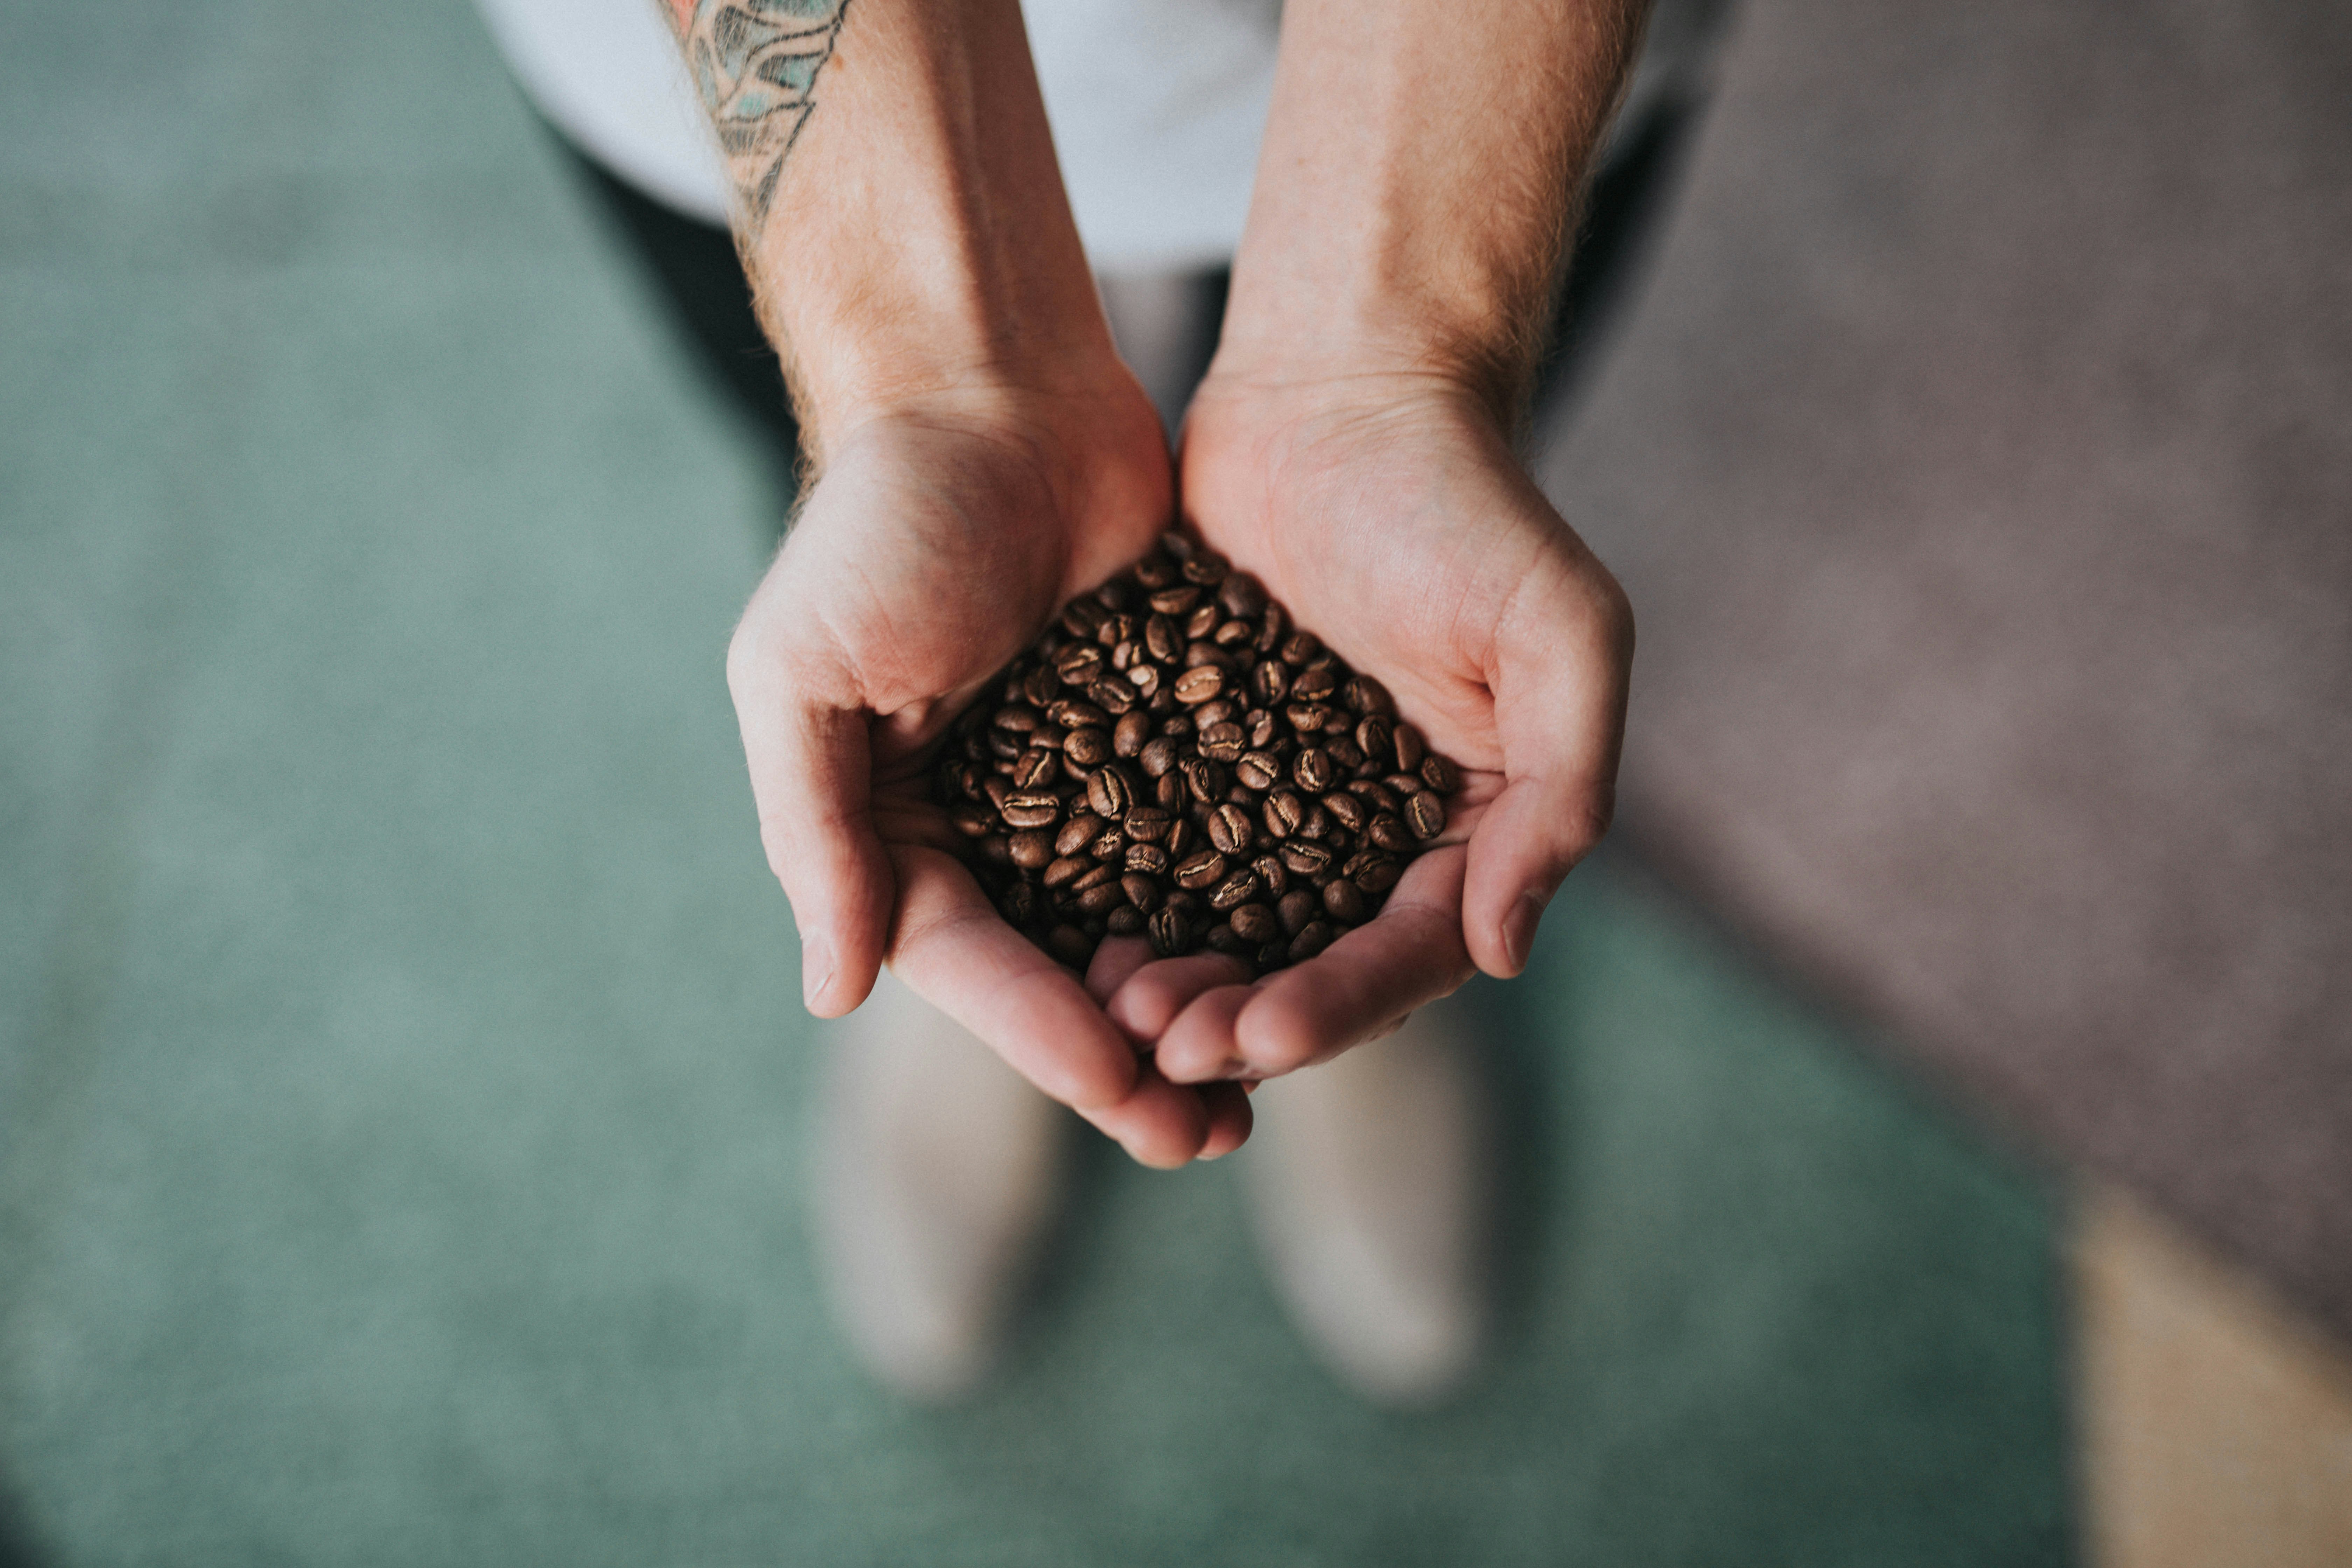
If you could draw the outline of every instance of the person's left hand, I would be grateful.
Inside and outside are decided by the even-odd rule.
[[[1413,1007],[1456,989],[1475,968],[1506,977],[1524,968],[1540,913],[1567,873],[1610,822],[1633,644],[1632,616],[1619,586],[1526,476],[1486,405],[1462,384],[1432,374],[1409,374],[1270,384],[1211,375],[1188,415],[1180,462],[1181,509],[1202,536],[1288,605],[1294,620],[1393,692],[1400,714],[1464,770],[1445,834],[1409,867],[1379,915],[1313,959],[1250,984],[1237,961],[1211,953],[1135,964],[1110,996],[1110,1016],[1139,1038],[1155,1041],[1160,1072],[1177,1084],[1273,1077],[1327,1058],[1391,1026]]]

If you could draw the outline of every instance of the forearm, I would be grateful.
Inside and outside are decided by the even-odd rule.
[[[691,72],[717,126],[737,190],[735,230],[767,329],[782,352],[808,438],[820,447],[871,413],[1015,380],[1050,391],[1056,379],[1094,374],[1113,353],[1059,178],[1016,0],[836,0],[817,8],[747,0],[668,0]]]
[[[1291,0],[1286,9],[1275,96],[1217,366],[1221,374],[1263,384],[1423,371],[1463,382],[1501,412],[1517,398],[1539,348],[1584,168],[1613,108],[1639,33],[1646,0],[1485,0],[1470,6],[1440,0]]]

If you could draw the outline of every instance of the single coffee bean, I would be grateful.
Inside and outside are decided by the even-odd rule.
[[[1148,706],[1158,699],[1163,689],[1163,675],[1160,667],[1154,664],[1139,662],[1127,672],[1127,679],[1135,689],[1138,696]]]
[[[1302,962],[1318,955],[1327,949],[1335,937],[1332,928],[1321,921],[1312,921],[1291,938],[1286,956],[1291,963]]]
[[[1200,587],[1191,584],[1181,584],[1155,592],[1149,596],[1148,603],[1152,611],[1164,616],[1173,616],[1187,614],[1200,599]]]
[[[991,721],[993,728],[1024,735],[1041,726],[1042,716],[1036,709],[1025,705],[1014,704],[1001,709],[992,717]]]
[[[1177,563],[1161,553],[1154,552],[1130,568],[1130,574],[1140,586],[1149,592],[1170,586],[1181,580],[1181,570]]]
[[[1183,858],[1197,847],[1201,836],[1193,824],[1180,817],[1172,819],[1165,838],[1161,841],[1172,862]]]
[[[1220,648],[1232,649],[1247,643],[1254,636],[1255,628],[1248,623],[1239,620],[1228,620],[1221,623],[1215,627],[1210,639]]]
[[[1139,705],[1139,698],[1133,686],[1123,679],[1114,676],[1097,681],[1086,689],[1090,703],[1114,717],[1125,714]]]
[[[1053,670],[1063,685],[1074,688],[1084,688],[1097,679],[1104,668],[1106,660],[1100,648],[1089,642],[1066,646],[1050,661]]]
[[[1227,775],[1220,764],[1207,758],[1194,757],[1185,761],[1180,767],[1186,791],[1192,799],[1204,805],[1213,805],[1221,801],[1228,785]]]
[[[1074,699],[1061,699],[1050,705],[1047,710],[1047,719],[1066,731],[1087,727],[1107,727],[1110,721],[1109,716],[1093,703]]]
[[[1112,750],[1117,756],[1128,759],[1137,759],[1145,748],[1150,737],[1151,722],[1149,713],[1136,709],[1121,716],[1115,726],[1112,735]]]
[[[1419,772],[1422,779],[1431,790],[1442,797],[1454,794],[1462,785],[1458,767],[1452,760],[1439,753],[1433,752],[1423,757]]]
[[[1416,773],[1426,753],[1425,744],[1419,731],[1411,724],[1400,722],[1392,727],[1392,743],[1397,768],[1402,772]]]
[[[1111,881],[1083,889],[1077,897],[1077,907],[1086,914],[1100,917],[1127,903],[1127,895],[1119,882]]]
[[[1365,761],[1365,754],[1349,735],[1343,735],[1329,741],[1324,748],[1335,766],[1342,773],[1353,773]]]
[[[1238,855],[1248,848],[1254,837],[1248,815],[1238,805],[1228,804],[1217,807],[1209,818],[1208,832],[1211,843],[1218,852],[1229,856]]]
[[[1267,795],[1263,814],[1263,822],[1269,836],[1277,840],[1290,839],[1307,816],[1306,805],[1296,793],[1286,787],[1277,787]]]
[[[1015,833],[1010,837],[1009,847],[1012,863],[1024,869],[1041,870],[1055,858],[1052,835],[1041,831],[1032,830]]]
[[[1164,907],[1150,916],[1148,927],[1150,939],[1155,953],[1163,958],[1181,956],[1192,951],[1195,939],[1189,919],[1183,912],[1171,907]]]
[[[1269,600],[1260,619],[1260,628],[1254,650],[1262,655],[1273,655],[1291,630],[1284,605],[1277,602]]]
[[[1082,931],[1069,924],[1059,924],[1048,933],[1046,945],[1049,952],[1060,963],[1083,971],[1092,958],[1095,943]]]
[[[1195,552],[1183,563],[1182,574],[1186,581],[1206,586],[1213,586],[1222,583],[1230,571],[1229,563],[1223,556],[1211,549],[1196,548]]]
[[[1055,696],[1061,683],[1048,666],[1031,671],[1016,684],[1017,689],[1006,692],[1006,700],[1023,702],[1040,710]]]
[[[1273,786],[1281,776],[1281,762],[1273,753],[1261,750],[1246,752],[1238,761],[1235,767],[1235,778],[1246,788],[1262,792]]]
[[[966,837],[978,838],[990,832],[993,826],[993,819],[991,813],[976,804],[966,802],[950,810],[950,818],[952,826]]]
[[[1118,827],[1108,827],[1087,846],[1087,854],[1098,862],[1123,858],[1127,846],[1126,835]]]
[[[1244,868],[1234,872],[1210,891],[1209,901],[1212,908],[1222,912],[1226,912],[1256,897],[1262,889],[1254,871]]]
[[[1007,824],[1015,828],[1040,828],[1053,826],[1062,816],[1062,802],[1054,794],[1040,791],[1024,791],[1006,795],[1000,812]]]
[[[1124,862],[1129,870],[1155,875],[1165,873],[1171,863],[1170,854],[1162,846],[1153,843],[1138,843],[1129,846]]]
[[[1405,804],[1405,821],[1414,837],[1424,843],[1436,837],[1444,831],[1447,814],[1438,795],[1433,791],[1423,791],[1409,797]]]
[[[1205,934],[1203,944],[1214,951],[1231,955],[1238,956],[1248,951],[1250,945],[1234,931],[1228,923],[1220,922],[1211,927]]]
[[[1379,782],[1401,802],[1425,787],[1418,773],[1398,773],[1382,775]]]
[[[1263,903],[1253,902],[1235,907],[1227,919],[1234,931],[1244,940],[1255,944],[1264,944],[1282,933],[1282,928],[1275,911]]]
[[[1336,779],[1336,768],[1327,752],[1318,746],[1306,746],[1292,761],[1292,775],[1300,789],[1314,794],[1319,794],[1331,787]]]
[[[1090,768],[1099,766],[1113,755],[1110,735],[1102,730],[1095,728],[1082,728],[1069,732],[1065,741],[1064,751],[1069,761],[1082,767]]]
[[[1183,781],[1179,773],[1171,772],[1162,775],[1156,781],[1152,798],[1160,808],[1172,814],[1182,810],[1186,801],[1186,792]]]
[[[1282,714],[1291,729],[1303,734],[1320,733],[1328,721],[1335,716],[1337,710],[1319,703],[1294,700],[1284,706]]]
[[[1181,759],[1182,753],[1179,739],[1163,735],[1144,744],[1139,757],[1140,765],[1147,777],[1157,779],[1168,773],[1177,766]]]
[[[1128,902],[1139,910],[1149,913],[1158,909],[1165,897],[1160,878],[1143,870],[1132,868],[1118,880]]]
[[[1116,765],[1101,767],[1087,777],[1087,794],[1088,802],[1098,816],[1112,819],[1123,816],[1132,803],[1132,786]]]
[[[1201,890],[1217,884],[1225,875],[1226,862],[1222,855],[1213,850],[1203,850],[1176,864],[1173,872],[1174,879],[1180,887],[1188,890]]]
[[[1360,720],[1354,732],[1355,742],[1365,758],[1384,758],[1392,752],[1393,736],[1389,721],[1379,713],[1371,713]]]
[[[1219,586],[1217,600],[1229,615],[1241,620],[1255,621],[1264,614],[1267,602],[1266,593],[1262,584],[1249,574],[1231,573]]]
[[[1178,624],[1166,614],[1155,614],[1146,622],[1144,637],[1145,646],[1151,658],[1162,665],[1173,665],[1182,655],[1184,640]]]
[[[1305,839],[1295,838],[1284,845],[1281,850],[1281,859],[1288,870],[1301,877],[1318,878],[1328,871],[1333,862],[1332,852],[1321,844]]]
[[[1082,810],[1073,815],[1057,831],[1054,838],[1055,854],[1059,857],[1076,856],[1098,837],[1104,826],[1102,819],[1087,811]]]
[[[1141,934],[1146,929],[1146,917],[1143,910],[1132,905],[1124,905],[1110,911],[1105,919],[1107,931],[1112,935],[1131,936]]]
[[[1052,750],[1039,747],[1028,749],[1013,764],[1011,778],[1014,785],[1023,791],[1033,791],[1048,786],[1062,772],[1063,755]]]
[[[1397,816],[1387,813],[1381,813],[1375,816],[1366,830],[1366,836],[1373,845],[1383,850],[1402,854],[1416,847],[1411,832]]]
[[[1097,602],[1082,599],[1074,601],[1065,608],[1060,622],[1063,630],[1074,638],[1089,639],[1111,614]]]
[[[1255,665],[1251,673],[1252,690],[1260,702],[1270,705],[1281,703],[1288,695],[1290,689],[1290,672],[1288,667],[1277,660],[1262,660]]]
[[[1267,896],[1278,898],[1288,889],[1289,875],[1286,866],[1277,855],[1265,854],[1251,859],[1251,868],[1258,878],[1262,888]]]
[[[1249,743],[1253,749],[1263,750],[1290,745],[1289,740],[1281,734],[1281,726],[1273,714],[1262,710],[1251,711],[1246,722]]]
[[[1170,814],[1154,806],[1139,805],[1130,807],[1121,824],[1129,838],[1136,841],[1157,843],[1165,839],[1175,820]]]
[[[1179,701],[1195,705],[1212,700],[1221,694],[1224,686],[1225,672],[1220,666],[1213,664],[1202,664],[1187,669],[1174,682],[1174,691]]]
[[[1213,602],[1197,605],[1186,617],[1181,626],[1189,641],[1200,641],[1210,638],[1222,618],[1217,605]]]
[[[1366,905],[1363,892],[1355,883],[1344,879],[1335,879],[1322,889],[1323,907],[1334,919],[1352,924],[1360,922],[1364,917]]]
[[[1369,895],[1375,896],[1386,893],[1395,886],[1402,869],[1394,858],[1376,851],[1366,850],[1350,858],[1343,868],[1343,875]]]
[[[1092,861],[1075,856],[1066,856],[1052,861],[1044,870],[1042,879],[1045,886],[1050,889],[1060,889],[1068,886],[1092,868]]]
[[[1296,669],[1306,666],[1321,652],[1320,641],[1311,633],[1300,630],[1296,632],[1281,644],[1280,657],[1284,662]]]
[[[1342,704],[1353,714],[1389,717],[1395,713],[1393,698],[1382,683],[1371,677],[1360,673],[1348,681],[1341,690]]]
[[[1352,781],[1346,786],[1349,793],[1359,798],[1369,812],[1394,812],[1400,809],[1401,803],[1394,795],[1379,783],[1370,780]]]
[[[1202,754],[1220,763],[1228,763],[1236,762],[1244,753],[1245,739],[1244,732],[1238,724],[1228,721],[1210,724],[1202,727],[1196,742]]]
[[[1334,696],[1340,685],[1337,671],[1330,667],[1310,667],[1299,672],[1291,683],[1291,697],[1294,701],[1320,703]]]

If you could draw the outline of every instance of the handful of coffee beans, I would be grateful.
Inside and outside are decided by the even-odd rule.
[[[1071,605],[983,699],[956,721],[936,766],[937,796],[972,848],[973,869],[1003,916],[1062,963],[1083,971],[1104,936],[1144,934],[1163,958],[1211,948],[1267,972],[1310,957],[1376,913],[1411,858],[1443,832],[1459,770],[1397,717],[1391,694],[1297,628],[1259,582],[1187,537],[1171,532],[1150,556]]]

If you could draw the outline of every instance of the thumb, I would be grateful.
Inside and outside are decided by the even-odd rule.
[[[814,700],[793,690],[772,666],[740,669],[730,658],[730,675],[766,855],[791,903],[802,941],[804,1003],[816,1016],[835,1017],[855,1009],[869,994],[882,961],[897,886],[872,815],[868,714]]]
[[[1622,594],[1594,562],[1598,581],[1583,581],[1542,611],[1530,632],[1505,628],[1497,643],[1500,664],[1492,679],[1506,788],[1484,811],[1469,840],[1463,909],[1465,942],[1480,970],[1502,978],[1524,970],[1539,919],[1564,878],[1604,835],[1612,814],[1633,645],[1632,620]]]

